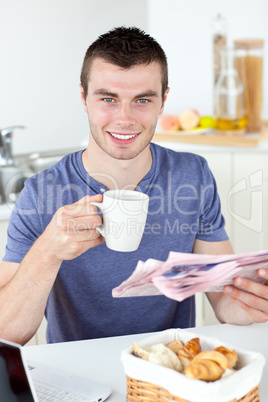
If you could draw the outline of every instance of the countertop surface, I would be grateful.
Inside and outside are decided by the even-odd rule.
[[[14,209],[14,204],[4,204],[0,205],[0,221],[8,220],[11,214],[13,207]]]
[[[91,380],[112,386],[112,394],[108,400],[112,402],[120,402],[126,400],[126,380],[122,363],[120,359],[121,351],[131,346],[135,340],[137,342],[146,338],[152,334],[141,334],[127,336],[80,341],[46,345],[32,346],[28,346],[24,348],[26,358],[30,360],[35,361],[53,368],[53,369],[65,371],[74,375],[82,376]],[[240,349],[258,352],[261,352],[268,361],[268,344],[267,340],[268,328],[268,323],[262,324],[255,324],[247,326],[238,326],[223,324],[203,327],[191,328],[190,331],[198,334],[215,338],[232,346]],[[260,385],[260,400],[264,402],[268,400],[268,382],[266,381],[268,374],[268,367],[266,363],[264,369],[262,379]]]

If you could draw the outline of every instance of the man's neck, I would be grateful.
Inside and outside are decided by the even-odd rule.
[[[101,156],[89,145],[82,155],[82,161],[85,169],[92,178],[104,186],[108,189],[125,188],[131,190],[135,190],[138,185],[143,178],[149,171],[152,165],[152,155],[149,146],[136,157],[129,160],[121,160],[115,159],[103,152]]]

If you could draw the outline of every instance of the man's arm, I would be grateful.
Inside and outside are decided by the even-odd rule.
[[[255,322],[266,322],[268,319],[268,269],[258,269],[258,275],[267,280],[267,284],[261,284],[242,277],[235,278],[232,286],[230,285],[224,287],[224,292],[207,293],[207,296],[214,310],[216,316],[220,322],[242,325],[246,325]],[[232,247],[229,241],[215,242],[206,242],[197,239],[194,245],[193,252],[203,254],[232,254],[233,252]]]
[[[48,296],[54,283],[63,260],[72,260],[90,248],[100,245],[104,240],[96,229],[101,223],[101,218],[97,213],[97,207],[88,205],[90,201],[101,201],[102,195],[91,197],[87,196],[74,204],[63,207],[58,210],[45,230],[35,242],[20,264],[5,262],[0,263],[0,337],[23,344],[27,342],[36,332],[42,320],[44,313]]]

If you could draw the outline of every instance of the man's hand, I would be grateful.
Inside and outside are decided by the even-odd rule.
[[[266,280],[265,284],[258,283],[242,277],[235,278],[232,286],[230,285],[224,287],[224,293],[220,292],[208,292],[207,296],[212,306],[219,321],[222,322],[243,325],[249,324],[255,322],[264,322],[268,321],[268,269],[258,269],[258,275]],[[207,254],[232,254],[233,251],[229,241],[218,242],[212,243],[196,240],[194,245],[193,252]]]
[[[48,297],[63,260],[74,259],[88,249],[96,246],[104,242],[104,239],[95,228],[102,224],[102,219],[97,213],[97,207],[89,204],[93,201],[102,202],[102,194],[93,197],[87,196],[73,204],[62,207],[57,211],[43,233],[35,242],[20,264],[4,262],[1,265],[1,280],[0,303],[2,309],[0,316],[0,337],[24,344],[30,339],[37,330],[43,317]]]
[[[74,204],[63,206],[56,212],[51,221],[43,233],[36,242],[43,252],[47,253],[47,257],[52,264],[58,264],[65,260],[70,260],[76,258],[87,250],[104,242],[104,239],[96,229],[96,228],[102,224],[102,219],[97,213],[97,207],[89,203],[93,201],[98,202],[102,202],[102,195],[98,195],[94,196],[86,196]]]
[[[262,278],[266,279],[265,284],[258,283],[242,277],[238,277],[234,279],[234,286],[228,285],[224,287],[224,292],[233,302],[244,310],[250,322],[254,323],[257,322],[266,322],[268,319],[268,268],[266,269],[258,269],[258,275]]]

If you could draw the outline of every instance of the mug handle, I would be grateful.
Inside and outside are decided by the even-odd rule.
[[[97,208],[99,208],[101,212],[103,212],[102,209],[103,209],[102,202],[90,202],[89,204],[97,206]],[[105,235],[103,227],[96,227],[96,229],[105,239]]]

